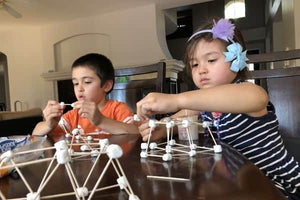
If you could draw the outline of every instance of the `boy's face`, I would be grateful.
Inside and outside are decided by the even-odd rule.
[[[235,78],[237,74],[229,69],[232,62],[225,62],[225,57],[223,53],[226,50],[224,45],[220,40],[215,40],[208,42],[202,39],[198,43],[192,56],[190,62],[192,77],[195,84],[198,88],[208,88],[220,85],[232,83]]]
[[[74,88],[74,90],[77,100],[85,100],[92,101],[98,104],[99,103],[105,99],[107,91],[109,91],[107,84],[104,84],[102,88],[101,85],[101,81],[94,71],[91,69],[85,66],[79,66],[72,69],[72,80]]]

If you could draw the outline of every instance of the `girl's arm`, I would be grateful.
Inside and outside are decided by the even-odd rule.
[[[137,113],[142,119],[156,113],[162,113],[175,112],[182,109],[186,109],[211,112],[232,113],[244,113],[254,117],[262,116],[267,113],[266,106],[268,102],[268,96],[264,89],[252,83],[241,83],[239,84],[229,84],[217,86],[212,88],[202,89],[176,94],[169,94],[151,93],[137,103]]]

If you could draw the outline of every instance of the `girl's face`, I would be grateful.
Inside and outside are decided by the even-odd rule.
[[[225,62],[225,57],[223,53],[226,50],[224,45],[221,41],[216,39],[210,42],[208,42],[203,39],[197,43],[194,53],[191,56],[190,62],[192,77],[195,84],[198,88],[208,88],[224,84],[228,84],[232,82],[238,74],[230,70],[231,62]]]
[[[109,86],[108,81],[101,88],[101,81],[94,71],[91,69],[85,66],[78,66],[72,69],[72,80],[74,88],[74,90],[77,100],[87,100],[92,101],[98,104],[99,103],[104,100],[105,100],[107,91],[109,91],[108,86]]]

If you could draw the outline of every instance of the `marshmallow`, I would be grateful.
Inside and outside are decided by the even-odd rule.
[[[56,151],[68,150],[68,146],[66,142],[67,141],[62,140],[57,142],[54,144],[54,145],[56,149]]]
[[[85,187],[80,187],[76,189],[78,194],[80,197],[84,197],[88,196],[88,189]]]
[[[99,155],[99,151],[97,150],[92,150],[91,153],[91,157],[97,157]]]
[[[81,136],[80,138],[80,135],[77,135],[75,136],[76,140],[80,140]]]
[[[206,128],[210,126],[210,122],[208,121],[204,121],[202,124],[203,128]]]
[[[166,150],[167,153],[171,153],[172,151],[172,147],[169,145],[167,145],[165,146]]]
[[[76,128],[72,130],[72,134],[75,135],[77,135],[79,133],[79,129],[77,128]]]
[[[105,149],[105,147],[109,145],[109,141],[106,137],[105,139],[100,139],[99,142],[100,148],[103,152]]]
[[[89,149],[90,148],[86,145],[82,145],[80,148],[80,150],[84,152],[84,151],[88,151]]]
[[[222,152],[222,148],[221,145],[214,145],[213,148],[215,153],[221,153]]]
[[[140,121],[140,119],[137,114],[134,114],[133,118],[135,122],[136,121]]]
[[[114,159],[119,158],[122,156],[123,152],[120,146],[115,144],[112,144],[108,146],[106,152],[107,150],[107,154],[110,159]]]
[[[172,146],[176,144],[176,141],[173,139],[169,141],[169,144]]]
[[[138,196],[133,194],[130,194],[129,196],[129,200],[140,200]]]
[[[122,176],[118,178],[117,181],[119,186],[121,190],[127,187],[128,187],[128,185],[125,177],[123,176]]]
[[[151,142],[149,146],[151,150],[153,150],[157,147],[157,143],[153,142],[152,143]]]
[[[189,152],[189,156],[192,157],[196,155],[196,151],[195,150],[192,150]]]
[[[70,155],[74,154],[74,149],[68,149],[68,151]]]
[[[141,149],[143,150],[147,149],[147,143],[141,143]]]
[[[64,102],[60,102],[60,106],[62,107],[66,104]]]
[[[33,193],[29,193],[26,195],[26,199],[29,200],[40,200],[40,195],[37,194],[39,193],[34,192]]]
[[[191,144],[190,147],[190,149],[195,150],[197,147],[197,145],[195,144]]]
[[[56,158],[58,163],[61,164],[65,164],[71,160],[71,158],[69,154],[69,151],[67,150],[60,150],[56,152]]]
[[[87,139],[89,141],[93,141],[93,140],[92,136],[88,136]]]
[[[1,159],[3,163],[6,163],[10,161],[10,160],[14,155],[15,154],[11,151],[8,151],[4,153],[0,156],[0,161]]]
[[[172,123],[171,121],[166,123],[166,128],[169,129],[173,127],[174,127],[174,123]]]
[[[162,158],[164,161],[168,161],[172,160],[172,155],[168,153],[166,154],[164,154]]]
[[[147,154],[145,151],[143,151],[140,153],[140,157],[143,158],[147,158],[148,155]]]
[[[191,122],[188,120],[183,120],[182,122],[182,126],[185,128],[189,128],[187,127],[191,126]]]
[[[155,128],[157,126],[156,121],[157,120],[150,119],[149,122],[149,127],[151,128]]]
[[[66,133],[65,136],[67,138],[71,137],[71,134],[70,133]]]

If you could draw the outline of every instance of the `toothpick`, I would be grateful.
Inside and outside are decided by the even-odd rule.
[[[148,174],[147,178],[151,179],[155,179],[169,181],[185,182],[187,182],[191,180],[189,179],[182,178],[172,177],[158,176],[149,176]]]

